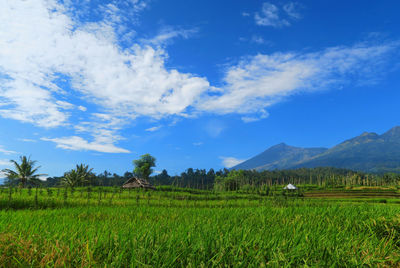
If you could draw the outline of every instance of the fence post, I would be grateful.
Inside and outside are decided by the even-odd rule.
[[[35,202],[35,206],[38,207],[38,187],[36,187],[35,194],[35,200],[34,198]]]
[[[11,204],[12,196],[12,188],[13,187],[9,186],[9,200],[8,198],[9,202],[9,206]]]

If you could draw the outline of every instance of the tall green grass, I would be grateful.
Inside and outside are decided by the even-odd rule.
[[[20,266],[61,266],[65,267],[88,266],[137,267],[147,266],[168,267],[276,266],[395,266],[400,264],[400,233],[399,222],[400,208],[394,204],[335,202],[278,197],[270,197],[253,195],[173,192],[121,192],[110,189],[93,189],[88,199],[87,192],[78,190],[69,193],[65,202],[62,190],[58,195],[55,189],[50,196],[44,191],[35,205],[35,190],[29,196],[27,189],[13,194],[8,208],[8,192],[0,193],[0,200],[3,208],[0,212],[0,263],[1,267]]]

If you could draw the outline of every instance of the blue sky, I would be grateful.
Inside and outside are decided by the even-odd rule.
[[[106,1],[46,0],[0,1],[0,169],[9,167],[9,159],[16,159],[21,155],[30,155],[42,166],[41,171],[50,175],[59,176],[79,163],[89,164],[97,172],[108,171],[121,174],[132,169],[132,161],[147,152],[157,157],[157,170],[167,169],[170,174],[177,174],[190,167],[221,169],[249,158],[271,146],[281,142],[295,146],[328,147],[366,131],[381,133],[400,123],[399,115],[400,85],[399,55],[400,47],[400,23],[397,12],[400,6],[397,1],[323,1],[254,1],[112,0]]]

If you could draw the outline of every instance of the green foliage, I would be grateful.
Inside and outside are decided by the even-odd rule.
[[[227,191],[238,190],[250,191],[261,190],[266,185],[270,187],[275,186],[282,186],[290,183],[295,184],[307,184],[326,189],[366,186],[400,186],[400,174],[390,173],[384,175],[368,174],[361,172],[357,172],[349,170],[325,167],[319,168],[303,168],[292,170],[256,171],[254,170],[233,170],[222,175],[217,175],[215,180],[214,189]]]
[[[135,175],[141,178],[148,180],[150,178],[149,177],[153,171],[152,167],[155,167],[156,158],[152,156],[149,154],[143,154],[140,159],[132,161],[135,167],[134,170]]]
[[[81,186],[88,182],[89,182],[89,178],[93,178],[95,176],[92,172],[93,169],[89,169],[88,165],[79,164],[81,165],[76,165],[76,169],[72,169],[71,171],[65,173],[64,175],[65,176],[61,178],[61,183],[66,186],[73,188],[77,186]]]
[[[215,189],[218,190],[230,191],[239,190],[240,186],[244,184],[245,184],[246,179],[245,172],[244,170],[233,170],[226,176],[225,177],[221,176],[216,176],[215,183]]]
[[[73,188],[77,186],[82,184],[82,182],[81,178],[78,173],[75,169],[72,169],[72,170],[64,174],[64,176],[62,179],[62,184],[69,187]]]
[[[183,189],[175,192],[172,186],[168,186],[169,191],[143,192],[139,190],[119,192],[114,188],[108,187],[96,188],[64,189],[60,196],[49,195],[45,192],[29,196],[27,189],[0,189],[0,267],[132,267],[136,266],[167,267],[325,267],[398,266],[400,259],[399,210],[398,199],[393,199],[384,204],[378,203],[381,197],[368,203],[333,199],[318,199],[306,200],[276,195],[272,197],[232,192],[214,193],[207,191]],[[12,201],[8,200],[9,190],[12,190]],[[10,209],[2,209],[10,201]],[[79,190],[84,191],[84,195],[80,197]]]
[[[22,156],[20,158],[21,163],[20,164],[16,161],[14,160],[10,160],[10,162],[14,165],[15,171],[10,169],[3,169],[2,172],[6,175],[9,180],[18,182],[23,189],[27,184],[32,185],[36,185],[40,183],[39,177],[46,175],[44,174],[37,174],[37,172],[40,167],[35,167],[37,161],[31,160],[30,157]]]
[[[94,183],[95,177],[93,173],[92,172],[93,168],[90,168],[90,170],[88,165],[86,165],[81,164],[76,166],[76,171],[78,175],[81,179],[82,183],[86,183],[89,182]]]

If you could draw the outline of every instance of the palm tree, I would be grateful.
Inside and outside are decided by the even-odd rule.
[[[72,170],[64,174],[64,177],[61,179],[63,184],[72,188],[82,185],[87,182],[88,182],[89,177],[94,174],[92,172],[93,168],[89,169],[88,165],[79,164],[81,165],[76,165],[76,169],[72,169]]]
[[[8,179],[12,180],[16,180],[20,182],[20,183],[23,188],[29,183],[33,184],[37,184],[40,182],[39,178],[40,176],[44,176],[47,174],[35,174],[41,166],[35,167],[37,161],[31,160],[30,157],[22,156],[20,156],[21,164],[17,163],[18,162],[14,160],[10,160],[11,164],[12,162],[16,170],[4,169],[2,171],[6,175]]]
[[[79,175],[81,177],[82,183],[88,182],[89,178],[94,174],[92,172],[93,168],[90,168],[90,170],[88,165],[79,164],[81,165],[76,165],[76,171]]]
[[[64,174],[64,176],[61,180],[63,184],[72,188],[81,184],[81,178],[78,173],[75,169],[72,169],[72,170]]]

